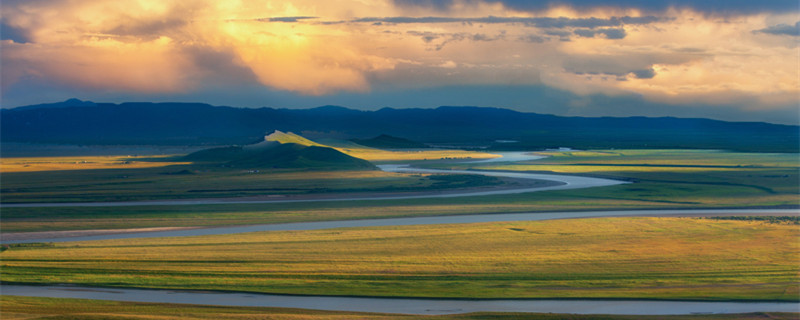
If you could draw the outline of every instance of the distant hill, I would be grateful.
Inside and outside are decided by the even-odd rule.
[[[381,149],[413,149],[430,148],[426,144],[406,139],[382,134],[382,135],[369,139],[349,139],[353,142],[364,146]]]
[[[434,109],[383,109],[375,111],[361,111],[332,106],[309,109],[239,108],[213,106],[195,103],[91,103],[78,100],[70,100],[56,104],[31,106],[0,110],[0,142],[15,142],[113,145],[126,144],[173,145],[203,145],[242,144],[261,139],[265,133],[276,130],[296,132],[312,139],[331,137],[342,139],[363,139],[383,134],[436,145],[448,145],[513,150],[531,150],[562,147],[583,149],[598,148],[685,148],[772,152],[800,152],[800,127],[754,122],[729,122],[706,119],[631,117],[624,118],[608,117],[568,117],[518,112],[506,109],[470,107],[441,107]]]
[[[334,149],[318,145],[305,145],[292,142],[280,142],[267,139],[282,136],[301,139],[313,143],[305,138],[289,133],[278,132],[266,137],[265,142],[246,146],[233,146],[201,150],[182,157],[180,160],[230,167],[253,168],[300,168],[308,170],[372,170],[377,168],[368,161],[349,156]]]

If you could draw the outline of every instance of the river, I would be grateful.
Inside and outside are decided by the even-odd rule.
[[[407,165],[398,165],[388,164],[377,166],[382,170],[389,172],[416,173],[469,174],[478,174],[496,177],[550,181],[556,183],[546,186],[526,186],[511,188],[502,188],[490,190],[437,191],[426,194],[376,196],[351,196],[334,198],[326,197],[306,199],[255,199],[251,198],[197,199],[157,200],[108,202],[49,203],[28,203],[4,204],[1,206],[7,208],[22,207],[26,208],[35,207],[106,207],[129,206],[145,206],[156,205],[160,206],[187,205],[238,204],[298,203],[309,202],[391,200],[437,198],[447,198],[513,194],[554,190],[578,189],[622,184],[627,182],[618,180],[568,175],[517,172],[474,170],[446,170],[414,168]],[[518,161],[539,159],[543,157],[522,152],[502,153],[502,158],[488,159],[497,162],[501,159],[505,161]],[[473,162],[483,162],[489,160],[478,160]]]
[[[63,298],[71,298],[139,302],[196,304],[249,307],[271,307],[342,311],[430,315],[478,312],[513,312],[634,315],[665,315],[711,313],[786,312],[798,312],[798,304],[790,302],[710,302],[631,300],[539,300],[525,299],[503,300],[408,299],[390,298],[306,296],[277,295],[250,293],[235,293],[200,291],[109,288],[70,286],[36,286],[2,285],[2,294],[6,295]]]
[[[449,224],[495,222],[522,221],[534,221],[560,219],[611,217],[630,216],[691,216],[730,215],[790,215],[797,216],[800,212],[796,209],[679,209],[677,210],[632,210],[598,211],[544,212],[513,213],[507,214],[485,214],[398,218],[308,222],[218,227],[148,232],[125,233],[72,237],[35,238],[20,240],[3,240],[2,243],[59,242],[164,237],[174,237],[216,235],[266,231],[295,231],[343,228],[418,225]]]

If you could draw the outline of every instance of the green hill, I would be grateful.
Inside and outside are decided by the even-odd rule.
[[[198,163],[244,168],[271,168],[325,170],[372,170],[377,168],[369,162],[347,155],[332,148],[316,143],[296,134],[277,131],[265,137],[264,141],[259,143],[245,146],[232,146],[202,150],[185,156],[180,160]]]
[[[351,139],[350,141],[357,143],[357,144],[369,147],[383,149],[416,149],[427,148],[429,147],[425,144],[403,138],[395,137],[384,134],[373,138],[367,139]]]

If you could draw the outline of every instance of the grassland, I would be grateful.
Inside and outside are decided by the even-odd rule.
[[[119,169],[158,168],[173,165],[189,164],[185,162],[171,162],[167,161],[173,156],[88,156],[38,157],[22,157],[0,158],[0,171],[4,174],[8,173],[27,172],[78,170]],[[154,161],[161,159],[165,161]]]
[[[243,168],[223,168],[188,165],[172,165],[152,168],[128,169],[65,170],[51,171],[12,172],[2,173],[2,199],[3,203],[50,202],[123,201],[138,200],[262,196],[302,195],[328,193],[397,192],[498,185],[502,182],[497,179],[467,175],[446,179],[436,175],[418,175],[382,172],[377,170],[349,171],[259,170]]]
[[[374,170],[318,170],[311,172],[302,168],[287,168],[279,169],[242,165],[235,167],[204,164],[181,161],[179,156],[71,156],[58,157],[0,158],[0,171],[3,183],[0,195],[3,203],[41,202],[129,201],[136,200],[258,196],[270,195],[277,196],[328,193],[421,191],[435,189],[471,187],[501,184],[498,180],[464,175],[457,179],[441,179],[427,175],[415,175],[379,172]],[[393,161],[430,158],[489,157],[494,155],[458,150],[433,150],[421,152],[387,151],[363,147],[354,144],[346,150],[368,160],[380,159]],[[324,146],[296,135],[282,133],[269,135],[281,143],[296,143],[313,146]]]
[[[590,219],[451,225],[407,226],[287,232],[266,232],[215,236],[129,240],[59,243],[52,246],[15,247],[2,252],[2,281],[16,283],[68,283],[94,286],[224,290],[273,293],[409,297],[494,298],[635,298],[713,300],[798,300],[798,263],[800,230],[793,224],[685,218],[606,218]]]
[[[745,153],[714,150],[682,150],[604,150],[582,151],[549,151],[536,153],[549,157],[537,160],[510,164],[500,162],[479,164],[461,163],[440,163],[429,166],[444,168],[477,168],[492,170],[509,170],[546,171],[562,173],[632,172],[685,172],[728,171],[754,169],[795,169],[800,168],[800,154],[790,153]]]
[[[348,141],[332,141],[324,140],[325,144],[351,156],[378,163],[385,162],[410,161],[438,160],[455,159],[487,159],[499,157],[497,155],[485,152],[447,149],[420,149],[398,150],[385,150],[367,147]]]
[[[339,319],[392,320],[420,319],[441,320],[503,319],[560,320],[587,320],[591,319],[610,320],[705,320],[726,319],[747,320],[783,320],[796,319],[797,314],[777,313],[730,314],[722,315],[643,316],[581,315],[551,314],[495,313],[481,313],[427,316],[415,315],[381,314],[323,311],[277,308],[229,307],[151,303],[140,303],[74,299],[40,298],[9,296],[0,296],[0,314],[3,319],[12,320],[34,319],[65,320],[81,319],[94,320],[109,320],[144,319],[161,320],[178,319],[199,320],[205,319],[238,320],[327,320]]]
[[[436,167],[543,171],[552,170],[562,173],[600,176],[628,180],[636,183],[608,187],[511,195],[459,198],[309,203],[208,205],[200,206],[156,206],[97,208],[3,208],[2,232],[9,232],[183,226],[208,226],[410,216],[550,211],[677,208],[792,207],[800,206],[800,161],[797,154],[767,154],[688,150],[611,150],[584,152],[551,152],[549,158],[518,164],[472,164],[438,163]],[[150,175],[151,186],[160,184],[171,190],[220,189],[220,192],[202,192],[204,197],[313,192],[316,188],[343,191],[356,187],[366,190],[380,191],[433,188],[439,181],[423,176],[410,175],[404,176],[373,171],[320,173],[278,172],[255,174],[244,172],[206,172],[190,177],[157,174],[168,170],[157,168]],[[111,179],[122,174],[99,169],[71,172],[50,171],[43,175],[16,179],[23,186],[28,184],[33,188],[46,188],[66,181],[52,192],[68,192],[76,183],[72,182],[77,172],[83,175],[83,179],[114,182],[126,179]],[[437,185],[443,187],[486,185],[494,182],[466,180]],[[126,184],[125,195],[135,195],[136,188],[149,192],[145,184]],[[3,174],[3,189],[7,191],[15,184],[13,174]],[[96,192],[98,197],[119,186],[98,184]],[[173,192],[158,195],[166,197],[177,197]],[[46,189],[42,191],[40,200],[48,197]],[[297,190],[287,190],[288,186],[296,186]],[[222,192],[226,188],[242,190]],[[84,196],[93,194],[84,188]],[[30,196],[22,192],[19,197]]]

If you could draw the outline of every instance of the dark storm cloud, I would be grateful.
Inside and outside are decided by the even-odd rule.
[[[290,17],[273,17],[269,18],[259,19],[259,21],[274,22],[285,22],[292,23],[302,21],[300,20],[315,19],[319,17],[307,16],[292,16]]]
[[[464,33],[440,33],[413,31],[408,31],[407,34],[421,38],[426,43],[435,43],[436,40],[441,40],[441,42],[435,44],[435,50],[440,50],[449,43],[459,41],[490,42],[505,39],[505,32],[500,32],[499,34],[492,36],[480,33],[476,34]]]
[[[420,37],[425,43],[429,43],[440,38],[444,35],[440,33],[436,33],[425,31],[427,32],[412,31],[408,31],[407,33],[414,36]]]
[[[652,68],[648,68],[650,69],[636,70],[631,71],[631,72],[636,78],[643,79],[649,79],[654,78],[656,74],[654,69]]]
[[[794,26],[785,24],[780,24],[756,31],[757,32],[766,33],[768,34],[779,35],[800,36],[800,20]]]
[[[577,9],[608,8],[634,8],[649,12],[662,12],[670,8],[689,9],[711,14],[749,14],[765,12],[793,12],[800,11],[800,3],[796,0],[774,0],[764,1],[742,0],[652,0],[648,1],[634,0],[541,0],[537,1],[523,0],[484,0],[489,3],[501,3],[507,7],[518,10],[533,11],[542,11],[554,6],[569,6]],[[453,4],[453,0],[394,0],[395,4],[402,6],[434,7],[442,10],[448,8]]]
[[[352,23],[373,23],[410,24],[460,23],[470,24],[473,23],[496,24],[520,24],[533,27],[558,29],[575,27],[592,29],[602,27],[617,27],[627,24],[648,24],[659,21],[672,20],[668,18],[661,18],[652,16],[640,17],[614,17],[606,19],[596,18],[569,18],[561,17],[557,18],[545,17],[535,17],[531,18],[523,17],[500,17],[488,16],[490,17],[471,18],[431,17],[368,17],[351,20]]]
[[[27,34],[26,30],[20,28],[16,28],[7,24],[4,22],[0,22],[0,38],[3,40],[11,40],[17,43],[27,43],[31,42],[30,36]]]
[[[595,30],[587,29],[578,29],[573,32],[582,37],[587,37],[592,38],[599,34],[605,35],[606,39],[623,39],[627,35],[624,29],[618,28],[611,28],[607,29],[599,29]]]
[[[656,76],[656,72],[652,67],[654,61],[650,61],[654,58],[630,57],[576,57],[565,61],[563,66],[565,71],[580,75],[589,75],[614,76],[621,80],[632,74],[635,78],[642,79],[650,79]]]
[[[451,6],[453,1],[451,0],[431,1],[433,0],[395,0],[394,2],[399,5],[403,6],[426,7],[433,8],[439,10],[446,10]]]
[[[518,38],[519,41],[529,42],[530,43],[542,43],[549,39],[536,35],[526,35]]]
[[[565,37],[569,37],[572,33],[568,32],[570,31],[558,30],[547,30],[546,29],[545,34],[554,36]]]
[[[618,28],[614,29],[604,29],[597,31],[600,33],[605,34],[606,38],[611,39],[623,39],[627,35],[624,29]]]

